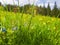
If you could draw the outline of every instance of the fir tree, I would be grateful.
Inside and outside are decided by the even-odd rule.
[[[55,3],[54,7],[52,11],[52,15],[56,17],[58,16],[58,10],[56,2]]]
[[[47,15],[50,16],[51,14],[51,9],[49,4],[48,2],[47,11]]]
[[[47,9],[44,4],[42,11],[43,9],[42,14],[46,16],[47,14]]]

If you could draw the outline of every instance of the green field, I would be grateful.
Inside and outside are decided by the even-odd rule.
[[[0,11],[0,20],[1,18],[0,25],[0,45],[60,45],[60,18],[57,18],[45,16],[35,15],[37,16],[32,16],[32,13],[30,16],[30,14],[16,13],[4,11]]]

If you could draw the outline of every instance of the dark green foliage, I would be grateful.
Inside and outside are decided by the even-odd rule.
[[[0,6],[2,6],[1,2],[0,1]]]
[[[58,17],[60,18],[60,8],[59,11]]]
[[[46,16],[47,14],[47,9],[44,4],[42,11],[42,14]]]
[[[17,5],[11,5],[9,4],[4,7],[4,8],[6,11],[13,12],[18,12],[19,9]]]
[[[53,16],[57,17],[59,12],[58,11],[57,5],[55,1],[55,3],[54,7],[52,11],[52,16]]]
[[[51,16],[51,9],[49,4],[48,2],[47,11],[47,15],[50,16]]]
[[[24,13],[30,13],[28,12],[31,7],[29,6],[31,5],[25,5],[23,6],[24,8]]]
[[[42,14],[43,11],[41,5],[39,8],[37,5],[37,9],[35,10],[37,10],[37,14]]]
[[[12,6],[9,4],[5,6],[8,8],[6,9],[5,7],[6,10],[11,11],[12,10]]]

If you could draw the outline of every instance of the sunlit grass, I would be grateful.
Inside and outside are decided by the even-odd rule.
[[[1,16],[0,14],[1,17],[0,20],[1,18],[0,27],[0,45],[60,45],[60,18],[51,17],[47,16],[35,15],[37,16],[31,16],[34,14],[24,14],[23,12],[21,13],[17,13],[4,11],[0,11]]]

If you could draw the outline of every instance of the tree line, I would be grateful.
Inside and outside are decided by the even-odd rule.
[[[17,12],[23,13],[22,12],[27,14],[31,14],[33,9],[33,12],[34,10],[35,15],[39,15],[38,14],[46,16],[59,17],[60,17],[60,9],[58,8],[57,7],[56,1],[54,4],[54,7],[51,11],[50,4],[49,2],[47,7],[46,8],[44,4],[43,8],[42,6],[37,6],[28,4],[23,6],[11,5],[10,4],[3,6],[5,11],[9,11],[10,12],[11,11],[16,13]],[[0,7],[2,5],[0,2]]]

